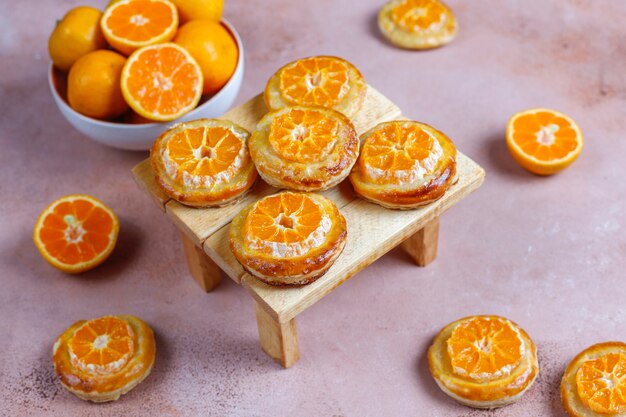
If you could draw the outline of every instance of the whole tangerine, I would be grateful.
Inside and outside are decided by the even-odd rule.
[[[126,58],[115,52],[107,50],[99,50],[87,54],[77,60],[71,68],[68,77],[67,95],[70,106],[81,114],[98,119],[113,119],[125,113],[129,108],[122,94],[121,87],[121,76]]]
[[[226,84],[233,74],[237,66],[238,56],[239,51],[236,43],[229,31],[219,23],[208,20],[194,20],[180,27],[175,37],[174,42],[187,50],[198,63],[202,71],[204,79],[203,94],[215,94]]]

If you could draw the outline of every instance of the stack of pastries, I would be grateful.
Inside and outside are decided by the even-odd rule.
[[[208,119],[178,124],[162,134],[151,149],[151,163],[161,188],[172,198],[186,205],[197,207],[218,207],[238,201],[250,190],[259,176],[270,185],[284,191],[248,205],[232,221],[230,231],[230,249],[246,271],[270,285],[303,285],[314,281],[327,271],[343,250],[347,236],[346,220],[332,200],[313,193],[329,189],[348,178],[357,194],[367,200],[390,209],[412,209],[438,200],[456,180],[456,149],[452,141],[439,131],[423,123],[405,120],[381,123],[359,137],[353,122],[366,99],[367,89],[363,76],[355,66],[343,59],[330,56],[314,56],[292,62],[280,68],[268,81],[263,95],[268,111],[251,133],[229,121]]]

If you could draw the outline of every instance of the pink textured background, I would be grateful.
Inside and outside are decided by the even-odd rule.
[[[411,52],[390,47],[376,32],[375,16],[381,0],[226,0],[225,16],[240,30],[246,49],[247,71],[238,104],[258,93],[275,69],[290,60],[314,54],[337,54],[357,64],[369,82],[402,107],[406,115],[433,125],[447,133],[461,149],[487,169],[487,180],[482,188],[443,216],[439,259],[426,269],[416,268],[400,250],[394,250],[298,317],[302,359],[293,369],[283,370],[259,349],[252,301],[245,291],[228,280],[211,294],[204,294],[188,276],[177,230],[133,183],[129,170],[147,154],[119,151],[96,145],[70,127],[55,107],[47,87],[47,39],[55,21],[69,8],[86,2],[104,8],[105,1],[32,1],[0,2],[0,192],[0,415],[249,416],[480,416],[563,416],[557,388],[564,366],[575,353],[594,342],[626,339],[626,185],[626,137],[626,2],[615,0],[449,0],[460,21],[460,34],[450,46],[427,52]],[[456,405],[438,390],[428,373],[424,353],[434,334],[445,324],[460,317],[479,313],[502,314],[520,323],[538,344],[541,370],[536,386],[517,404],[490,414]],[[76,399],[56,383],[49,356],[54,338],[77,319],[120,313],[136,314],[155,327],[159,352],[152,376],[115,404],[93,405]],[[113,206],[121,219],[120,243],[110,260],[98,269],[77,277],[67,276],[46,265],[30,239],[36,215],[54,198],[76,192],[89,192]],[[587,139],[581,157],[568,171],[550,178],[534,177],[515,165],[504,145],[504,128],[510,114],[534,106],[554,107],[577,119]]]

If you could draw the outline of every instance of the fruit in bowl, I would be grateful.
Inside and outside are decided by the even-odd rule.
[[[176,2],[168,0],[113,0],[103,12],[90,7],[79,7],[68,12],[52,33],[49,44],[53,67],[50,73],[50,87],[56,102],[64,115],[77,129],[100,142],[127,149],[147,149],[156,136],[167,127],[160,124],[189,120],[193,112],[194,117],[218,117],[230,107],[239,91],[243,75],[243,53],[241,40],[233,27],[221,17],[222,0],[198,0],[187,2]],[[187,23],[179,27],[178,3],[201,4],[214,4],[209,15],[187,13]],[[124,134],[133,140],[132,144],[125,143]],[[160,126],[152,129],[149,138],[146,130],[151,126]]]
[[[67,88],[67,96],[70,106],[77,111],[87,116],[100,119],[110,119],[118,117],[128,111],[129,107],[123,96],[119,87],[123,68],[126,60],[122,55],[108,50],[96,50],[80,57],[72,66],[68,75]]]
[[[82,6],[71,10],[58,22],[49,39],[48,46],[49,53],[55,67],[63,71],[69,71],[74,62],[82,56],[90,52],[108,47],[100,28],[100,23],[102,12],[92,7]]]

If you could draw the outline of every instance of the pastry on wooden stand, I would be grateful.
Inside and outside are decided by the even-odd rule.
[[[148,376],[154,364],[156,350],[153,332],[148,325],[138,318],[130,315],[107,316],[87,321],[82,320],[75,323],[60,335],[53,347],[53,362],[56,373],[63,387],[81,399],[96,402],[114,401],[132,389]]]
[[[411,49],[429,49],[444,45],[452,41],[456,34],[458,26],[455,16],[448,6],[437,0],[391,0],[381,8],[378,17],[378,25],[383,34],[390,42],[399,47]]]
[[[398,209],[412,209],[428,204],[442,197],[448,188],[456,182],[456,147],[444,134],[425,124],[413,121],[393,121],[380,124],[361,136],[362,146],[360,155],[349,177],[354,189],[361,197],[387,208]]]
[[[230,247],[236,258],[246,271],[266,283],[272,285],[304,285],[314,281],[323,275],[340,255],[346,243],[347,233],[346,221],[333,202],[327,198],[316,194],[283,192],[261,199],[242,210],[233,220],[230,227]]]
[[[531,387],[539,372],[536,348],[529,336],[516,324],[504,318],[496,316],[473,316],[456,321],[444,327],[434,340],[428,352],[428,358],[430,371],[438,386],[448,395],[460,403],[471,407],[488,409],[502,407],[517,401]]]
[[[153,145],[150,156],[152,167],[158,182],[168,196],[185,205],[199,207],[209,207],[222,206],[232,203],[242,197],[253,185],[257,177],[257,173],[248,151],[249,132],[232,122],[214,119],[202,119],[175,125],[160,136]]]
[[[331,109],[316,107],[287,107],[267,114],[259,121],[250,141],[249,146],[250,154],[259,173],[266,182],[275,187],[303,191],[315,191],[327,189],[336,185],[348,176],[357,159],[359,150],[359,141],[354,127],[350,120],[341,113]]]
[[[366,84],[363,77],[357,68],[349,62],[341,58],[329,56],[314,56],[292,62],[282,67],[269,79],[264,92],[265,103],[270,110],[274,110],[290,106],[320,106],[334,109],[350,117],[354,116],[362,106],[366,96]]]
[[[626,416],[626,344],[621,342],[606,342],[591,346],[580,353],[572,360],[565,370],[560,387],[563,406],[569,415],[573,417],[597,417],[608,416],[621,417]]]

